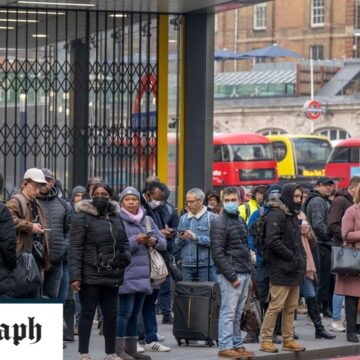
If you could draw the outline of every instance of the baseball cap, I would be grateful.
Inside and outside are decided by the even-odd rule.
[[[54,179],[54,175],[52,171],[51,170],[47,168],[43,168],[42,171],[44,174],[45,178],[48,178],[53,180]]]
[[[323,185],[330,184],[334,184],[334,181],[330,178],[325,176],[323,177],[319,177],[316,183],[316,185]]]
[[[37,168],[31,168],[27,170],[26,171],[23,178],[25,179],[23,180],[31,180],[34,182],[42,184],[47,184],[44,174],[42,170]]]

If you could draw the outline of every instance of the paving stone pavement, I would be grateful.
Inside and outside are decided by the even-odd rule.
[[[281,351],[281,345],[278,345],[279,353],[275,354],[270,354],[259,351],[259,344],[249,344],[245,347],[255,352],[255,358],[259,360],[263,359],[268,360],[284,360],[323,359],[332,359],[351,355],[355,356],[351,360],[360,360],[360,345],[347,342],[345,333],[335,333],[337,338],[333,340],[315,339],[313,326],[307,324],[307,320],[306,315],[299,314],[296,323],[296,331],[299,336],[299,340],[306,348],[305,352],[295,354]],[[167,353],[163,353],[145,352],[155,360],[217,360],[222,359],[217,356],[217,350],[216,346],[210,347],[201,344],[193,346],[178,346],[176,340],[172,334],[172,325],[161,325],[161,316],[158,316],[158,332],[165,337],[164,345],[171,347],[171,351]],[[96,324],[94,324],[90,341],[90,353],[93,360],[101,360],[105,357],[104,348],[104,340],[103,336],[98,335]],[[79,356],[77,351],[78,343],[77,336],[75,341],[71,343],[67,343],[67,347],[64,351],[64,360],[78,360]],[[329,325],[325,328],[329,331]]]

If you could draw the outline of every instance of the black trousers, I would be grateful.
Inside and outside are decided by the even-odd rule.
[[[79,293],[81,306],[81,312],[78,326],[79,338],[79,353],[89,353],[89,343],[92,325],[97,305],[99,304],[104,317],[103,328],[105,340],[105,354],[111,354],[115,353],[116,327],[118,304],[118,287],[114,287],[99,285],[95,285],[81,284],[81,289]]]
[[[318,282],[318,292],[317,296],[320,309],[322,309],[325,307],[329,307],[329,303],[331,288],[331,247],[324,245],[318,244],[319,258],[319,264],[317,268],[318,273],[319,277]]]

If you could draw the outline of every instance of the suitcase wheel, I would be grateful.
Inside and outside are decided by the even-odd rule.
[[[208,339],[206,343],[209,347],[212,347],[213,345],[213,343],[211,339]]]
[[[188,347],[189,345],[189,340],[187,339],[185,339],[185,342]]]
[[[182,343],[180,338],[176,338],[176,340],[179,347],[180,345],[181,347]]]

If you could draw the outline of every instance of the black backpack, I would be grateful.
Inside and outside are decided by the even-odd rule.
[[[265,244],[266,232],[266,220],[267,214],[269,210],[264,208],[265,207],[261,207],[259,210],[259,217],[254,221],[249,229],[249,232],[253,239],[254,244],[258,250],[260,254],[260,255],[264,257]]]

